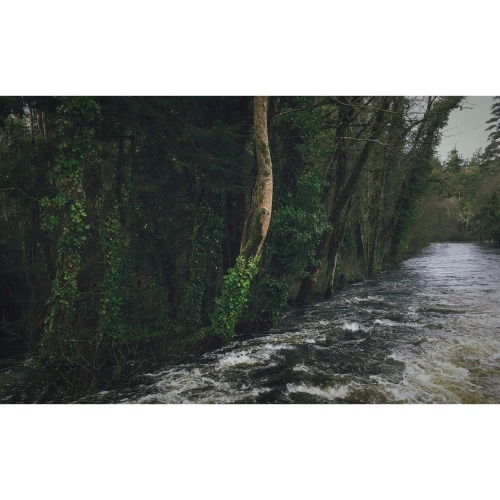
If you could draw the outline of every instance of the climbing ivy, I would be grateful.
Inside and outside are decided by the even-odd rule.
[[[56,236],[57,245],[56,275],[52,284],[46,328],[43,339],[43,346],[50,351],[66,352],[69,338],[76,329],[76,302],[79,297],[78,278],[81,265],[81,251],[90,228],[85,207],[86,198],[83,180],[86,161],[93,155],[95,130],[91,125],[98,115],[99,107],[94,99],[85,97],[72,97],[64,99],[59,111],[61,115],[58,125],[62,139],[57,148],[58,152],[48,178],[49,182],[55,187],[56,194],[52,197],[44,197],[41,201],[41,205],[46,211],[42,224],[43,228]]]
[[[223,222],[222,211],[223,207],[222,198],[214,194],[204,194],[196,212],[196,220],[193,231],[192,240],[192,249],[188,264],[189,268],[189,278],[183,298],[180,306],[178,326],[189,333],[193,333],[208,322],[213,298],[218,288],[218,282],[222,265],[221,261],[222,256]]]
[[[100,241],[102,250],[106,260],[106,266],[104,275],[101,284],[102,295],[101,304],[99,312],[99,329],[101,336],[116,339],[122,337],[125,333],[123,314],[123,298],[125,287],[125,273],[126,259],[122,226],[120,220],[118,207],[115,203],[112,213],[106,219],[102,221],[100,229]]]
[[[247,259],[240,255],[237,259],[234,267],[230,268],[224,277],[221,291],[215,302],[214,312],[212,316],[212,329],[214,334],[227,342],[231,341],[235,334],[235,328],[242,315],[250,294],[250,288],[253,280],[257,273],[259,260],[251,257]]]

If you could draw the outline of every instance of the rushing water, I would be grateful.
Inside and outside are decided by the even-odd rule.
[[[469,243],[434,244],[396,269],[347,288],[333,299],[293,311],[273,330],[204,354],[201,358],[141,376],[128,389],[102,392],[79,402],[148,403],[500,403],[500,250],[489,246]]]

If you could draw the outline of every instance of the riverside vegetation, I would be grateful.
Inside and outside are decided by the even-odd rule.
[[[462,97],[412,97],[391,96],[289,97],[0,97],[0,309],[2,313],[0,341],[5,352],[13,343],[34,354],[34,363],[42,375],[62,381],[68,391],[100,387],[148,364],[231,342],[236,336],[266,330],[278,321],[288,306],[331,296],[340,287],[381,270],[431,241],[466,239],[500,242],[500,101],[494,101],[489,148],[463,160],[454,149],[443,163],[434,154],[450,112],[461,103]]]

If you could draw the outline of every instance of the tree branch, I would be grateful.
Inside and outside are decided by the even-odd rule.
[[[322,99],[318,102],[312,105],[306,106],[301,108],[297,108],[292,110],[284,111],[280,113],[276,114],[274,118],[276,119],[280,117],[291,113],[300,112],[306,110],[311,109],[325,105],[325,101],[331,98],[328,96]]]
[[[362,142],[372,142],[378,144],[382,146],[387,147],[390,145],[386,143],[384,143],[375,139],[365,138],[345,137],[340,137],[340,139],[346,140],[350,140]]]

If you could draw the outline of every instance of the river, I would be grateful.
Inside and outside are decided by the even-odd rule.
[[[350,285],[332,299],[291,311],[277,327],[264,334],[241,340],[183,363],[136,377],[127,389],[105,391],[80,399],[79,403],[500,403],[500,249],[473,243],[435,243],[394,269],[355,285]]]

